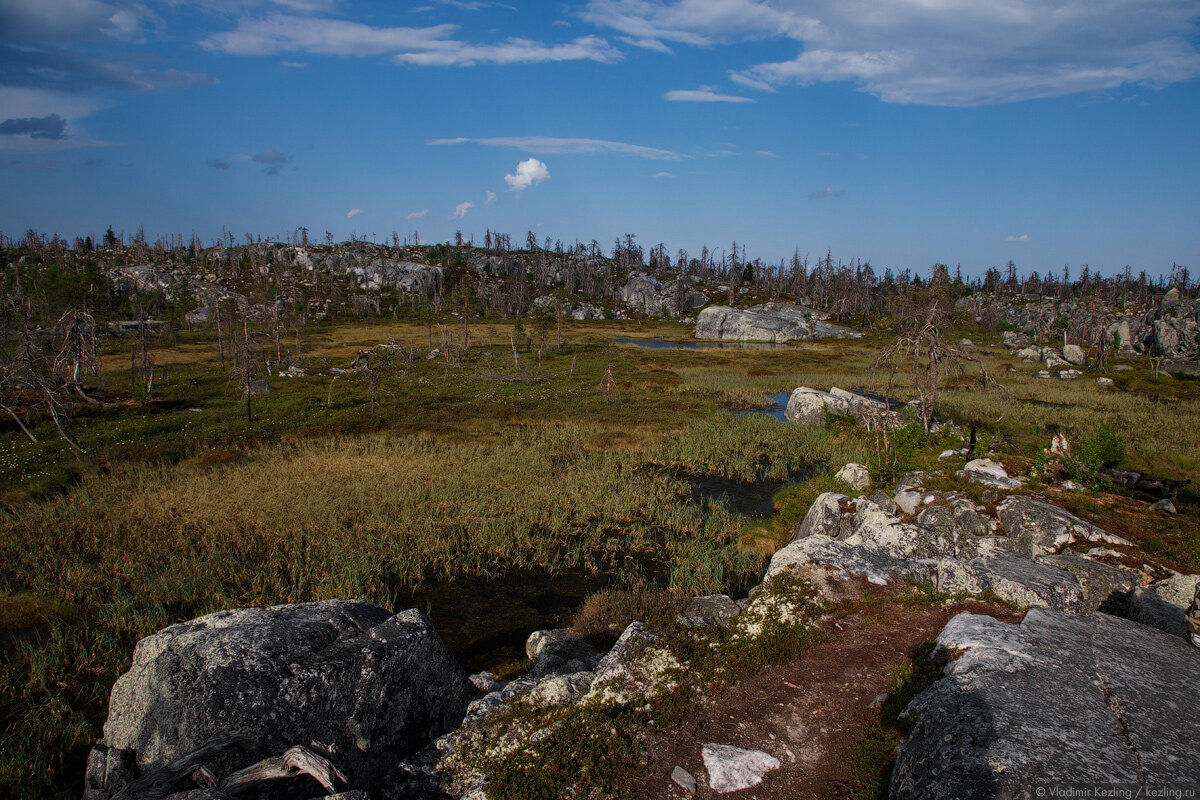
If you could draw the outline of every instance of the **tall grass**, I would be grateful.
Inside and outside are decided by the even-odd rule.
[[[225,607],[307,601],[332,597],[365,598],[394,608],[401,591],[427,580],[531,570],[553,573],[564,570],[666,575],[671,588],[686,595],[747,588],[760,575],[762,556],[737,549],[742,519],[719,503],[694,501],[690,476],[716,473],[752,483],[825,467],[835,445],[819,430],[779,425],[769,418],[721,415],[636,446],[601,451],[592,445],[603,427],[579,423],[515,425],[487,437],[382,434],[284,443],[258,448],[249,461],[225,465],[117,466],[109,475],[88,479],[70,493],[23,508],[0,522],[0,592],[62,598],[70,613],[11,651],[0,671],[5,734],[0,734],[0,783],[32,796],[67,795],[71,773],[81,765],[82,750],[98,735],[108,686],[125,667],[135,640],[173,622]]]

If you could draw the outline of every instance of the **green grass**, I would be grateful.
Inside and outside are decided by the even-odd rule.
[[[423,582],[530,570],[540,574],[581,571],[627,587],[657,586],[685,594],[743,590],[758,579],[765,557],[785,542],[818,493],[843,487],[829,476],[846,461],[869,462],[875,439],[855,424],[805,428],[722,412],[762,404],[764,395],[801,385],[882,390],[886,380],[868,368],[883,339],[823,342],[767,349],[650,350],[610,344],[611,335],[685,339],[687,328],[677,324],[594,323],[568,326],[564,351],[521,352],[521,373],[513,371],[506,323],[473,326],[471,356],[460,365],[422,358],[383,379],[372,414],[364,376],[323,374],[330,366],[346,367],[357,349],[382,341],[426,342],[424,326],[385,322],[324,326],[303,334],[305,378],[271,378],[275,391],[254,400],[255,419],[248,423],[237,387],[217,368],[215,344],[199,334],[159,345],[154,360],[169,367],[150,398],[128,393],[127,344],[110,343],[103,382],[113,408],[79,410],[75,429],[87,452],[74,455],[43,422],[32,444],[10,422],[0,426],[0,623],[23,634],[0,645],[0,785],[14,797],[77,796],[86,748],[99,736],[108,691],[139,638],[177,621],[221,608],[343,597],[365,598],[393,607]],[[1034,380],[1031,368],[983,345],[977,350],[1011,390],[1007,398],[954,385],[943,394],[940,412],[980,424],[981,439],[1014,469],[1028,469],[1055,429],[1081,441],[1106,422],[1124,435],[1127,465],[1172,477],[1197,478],[1200,461],[1200,383],[1117,372],[1118,389],[1099,390],[1088,377],[1072,382]],[[1128,532],[1177,568],[1200,567],[1200,528],[1192,486],[1177,518],[1162,521],[1082,494],[1071,508],[1119,533]],[[754,520],[692,495],[692,481],[713,475],[744,484],[779,483],[772,517]],[[925,463],[958,440],[948,433],[910,449],[914,463]],[[600,384],[610,367],[617,386],[609,393]]]

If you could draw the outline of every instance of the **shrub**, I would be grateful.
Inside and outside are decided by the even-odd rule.
[[[1118,464],[1125,459],[1126,451],[1122,435],[1115,424],[1108,421],[1098,426],[1091,436],[1077,442],[1072,456],[1064,461],[1064,470],[1070,478],[1093,487],[1104,486],[1104,477],[1101,471],[1104,466]]]

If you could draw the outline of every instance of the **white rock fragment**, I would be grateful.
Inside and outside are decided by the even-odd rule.
[[[702,757],[709,776],[709,786],[717,793],[727,793],[737,791],[758,785],[766,773],[780,767],[780,760],[760,750],[745,749],[729,745],[709,743],[702,747]]]
[[[864,465],[856,463],[847,463],[834,477],[849,485],[856,490],[864,490],[870,488],[871,484],[870,474],[868,468]]]

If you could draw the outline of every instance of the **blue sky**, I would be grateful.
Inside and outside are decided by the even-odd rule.
[[[0,230],[17,237],[28,227],[69,236],[145,227],[148,235],[198,233],[208,242],[226,226],[236,234],[283,236],[303,224],[316,236],[419,234],[428,241],[492,230],[610,244],[625,232],[674,250],[745,243],[750,256],[775,261],[792,253],[863,258],[874,265],[923,270],[940,259],[974,274],[1013,259],[1022,270],[1097,269],[1109,275],[1127,264],[1159,274],[1175,263],[1200,266],[1200,4],[1194,0],[617,0],[545,3],[432,0],[369,3],[356,0],[0,0]]]

